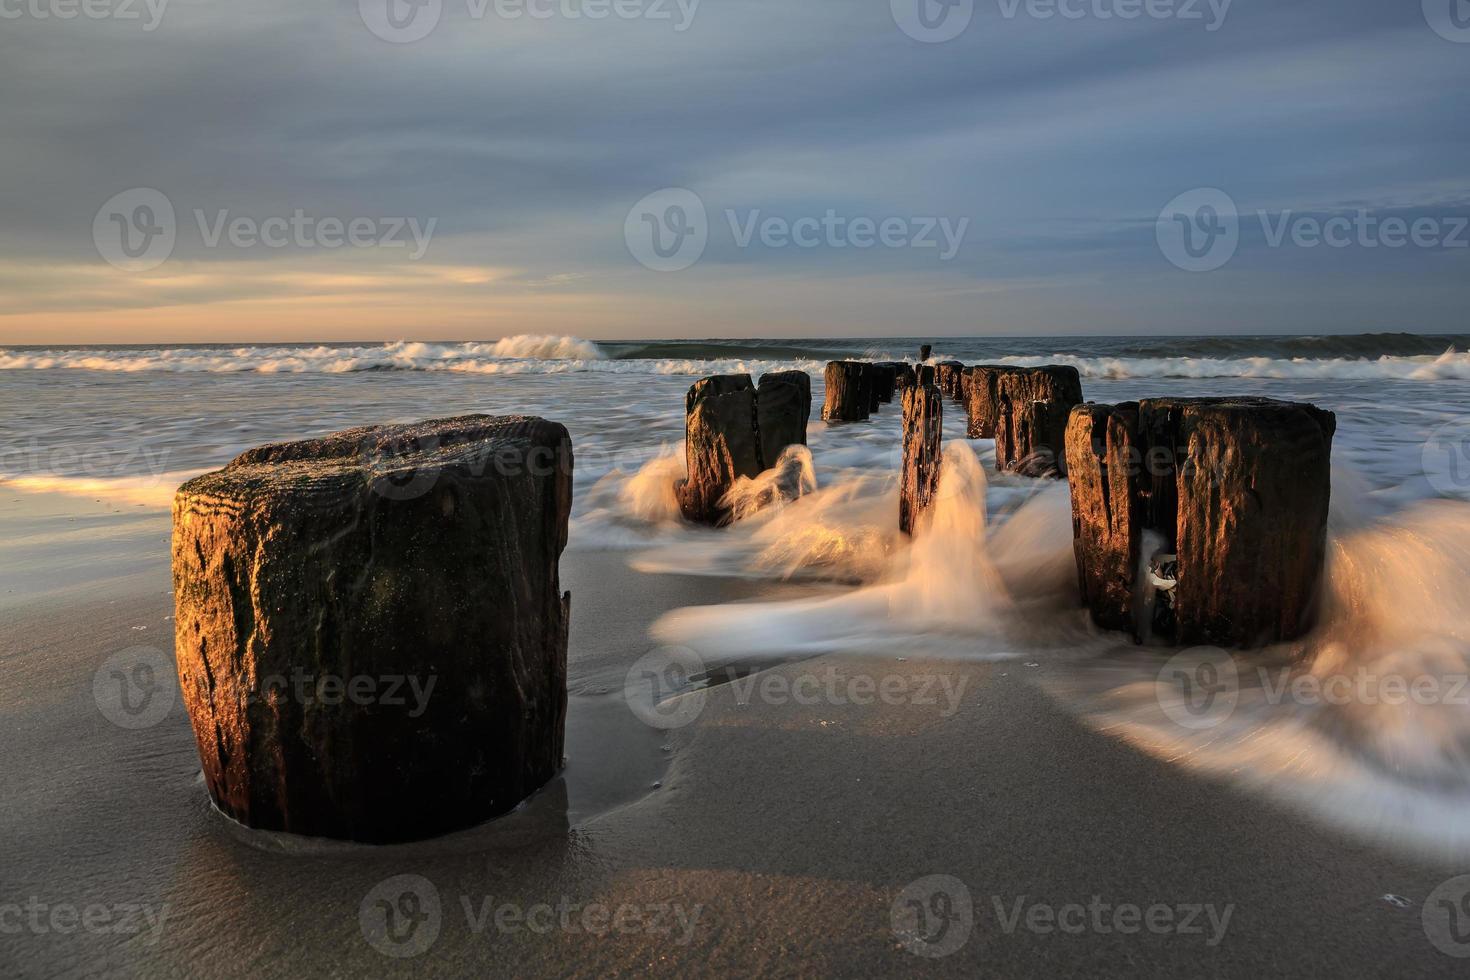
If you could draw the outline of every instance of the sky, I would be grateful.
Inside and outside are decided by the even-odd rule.
[[[0,344],[476,339],[535,333],[607,338],[790,336],[1470,332],[1470,0],[508,0],[0,0]]]

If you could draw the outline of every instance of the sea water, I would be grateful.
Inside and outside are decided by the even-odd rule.
[[[761,603],[689,605],[647,624],[645,643],[689,650],[711,669],[820,654],[936,656],[1053,664],[1046,689],[1086,721],[1155,755],[1255,788],[1327,822],[1412,847],[1470,854],[1463,818],[1470,794],[1470,587],[1470,336],[932,339],[935,358],[975,363],[1076,365],[1088,400],[1115,401],[1152,396],[1255,395],[1310,401],[1337,414],[1328,561],[1320,626],[1301,642],[1208,665],[1233,671],[1231,712],[1209,728],[1178,724],[1176,681],[1220,653],[1137,649],[1123,637],[1095,629],[1078,607],[1066,484],[995,473],[990,440],[965,440],[963,410],[945,402],[946,455],[939,500],[921,533],[910,541],[896,532],[900,407],[887,405],[868,423],[828,426],[819,420],[822,367],[829,358],[913,359],[918,339],[593,342],[573,337],[517,337],[493,342],[165,347],[13,348],[0,350],[0,543],[11,556],[0,570],[0,599],[10,606],[125,574],[129,565],[166,561],[167,508],[176,485],[251,446],[361,425],[475,413],[540,415],[567,425],[577,454],[570,552],[612,554],[607,566],[673,577],[820,583],[817,595]],[[810,371],[815,401],[808,449],[789,456],[783,478],[807,491],[793,502],[759,484],[743,488],[746,518],[727,530],[692,528],[679,520],[671,486],[682,475],[683,395],[692,380],[711,373]],[[572,690],[616,685],[616,671],[572,662]],[[84,534],[67,527],[68,499],[88,506]],[[1387,686],[1418,683],[1427,696],[1391,697]]]

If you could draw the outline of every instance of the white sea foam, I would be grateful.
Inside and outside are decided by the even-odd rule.
[[[488,375],[593,373],[701,376],[714,373],[753,373],[794,369],[820,372],[823,365],[815,360],[781,360],[730,358],[609,359],[595,343],[575,337],[522,335],[484,343],[453,343],[400,342],[360,347],[308,347],[168,348],[113,350],[0,350],[0,370],[80,370],[119,372],[337,374],[382,370],[467,373]]]
[[[788,576],[797,568],[819,570],[836,557],[835,578],[857,577],[869,583],[837,597],[682,609],[661,618],[651,630],[657,639],[690,647],[712,660],[779,658],[793,654],[840,652],[890,655],[896,650],[988,658],[1006,656],[1029,631],[1026,612],[1036,595],[1052,595],[1074,572],[1057,558],[1071,553],[1065,484],[1035,483],[1036,490],[997,531],[987,522],[987,475],[972,448],[962,440],[946,444],[939,493],[909,543],[896,532],[897,502],[894,484],[842,483],[786,506],[767,528],[740,528],[725,541],[722,555],[705,557],[713,568]],[[645,570],[679,570],[689,558],[666,549],[633,564]],[[720,546],[711,541],[703,549],[710,553]]]
[[[663,616],[650,630],[656,640],[693,649],[709,663],[782,661],[794,655],[932,655],[983,661],[1023,654],[1048,666],[1043,683],[1061,704],[1101,728],[1162,759],[1240,783],[1333,825],[1418,851],[1470,855],[1462,814],[1470,796],[1470,598],[1461,585],[1470,578],[1470,503],[1424,500],[1385,517],[1367,518],[1366,484],[1340,467],[1320,625],[1304,640],[1252,654],[1237,654],[1238,702],[1217,726],[1195,729],[1175,722],[1159,677],[1177,650],[1135,647],[1128,638],[1093,628],[1079,608],[1071,549],[1070,508],[1065,484],[1031,480],[1012,488],[990,484],[1015,478],[988,476],[967,442],[946,444],[940,494],[910,540],[897,534],[894,476],[844,474],[811,495],[718,532],[671,538],[632,559],[641,571],[787,578],[803,573],[856,582],[856,588],[816,598],[684,608]],[[1331,693],[1342,678],[1370,688],[1344,700],[1305,701],[1291,694],[1301,682]],[[1428,685],[1438,696],[1426,702],[1391,697],[1394,683]]]
[[[778,359],[730,357],[610,358],[596,343],[572,336],[521,335],[490,342],[452,343],[399,342],[359,347],[311,347],[167,348],[112,350],[0,350],[0,370],[57,369],[128,372],[231,373],[344,373],[379,370],[513,374],[608,373],[614,374],[699,375],[796,369],[821,374],[825,361],[809,358]],[[1084,377],[1099,379],[1164,378],[1218,378],[1328,380],[1470,380],[1470,353],[1449,350],[1437,356],[1384,356],[1376,358],[1168,357],[1121,357],[1062,354],[986,358],[995,363],[1029,366],[1060,363],[1075,366]],[[893,355],[870,348],[862,355],[869,360],[892,360]]]
[[[176,488],[202,471],[180,471],[151,475],[114,477],[92,477],[49,475],[14,475],[0,474],[0,486],[29,493],[63,495],[165,510],[170,509]]]
[[[1184,356],[1151,358],[1109,357],[1087,357],[1065,354],[1037,357],[1000,357],[994,363],[1033,366],[1045,364],[1063,364],[1075,366],[1084,378],[1115,379],[1150,378],[1224,378],[1298,380],[1415,380],[1470,379],[1470,353],[1448,350],[1439,356],[1383,356],[1375,359],[1357,358],[1282,358],[1260,357],[1222,358]]]

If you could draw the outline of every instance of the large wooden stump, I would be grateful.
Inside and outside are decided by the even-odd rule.
[[[686,478],[675,486],[682,514],[690,521],[714,525],[726,523],[731,515],[722,501],[738,477],[756,477],[764,468],[757,410],[757,392],[748,374],[709,377],[694,383],[686,397]]]
[[[899,526],[903,533],[912,534],[921,513],[932,503],[938,488],[942,458],[942,419],[943,399],[938,387],[931,385],[917,385],[904,389],[902,397],[903,417],[903,452],[901,477]]]
[[[880,402],[891,404],[898,388],[899,375],[907,366],[896,362],[881,362],[874,365],[877,372]]]
[[[1073,406],[1081,402],[1080,376],[1075,368],[1067,366],[1049,366],[1037,368],[1018,368],[996,374],[997,393],[996,442],[995,462],[998,469],[1016,471],[1028,475],[1066,476],[1065,440],[1068,416]]]
[[[375,843],[422,839],[470,826],[512,809],[562,768],[569,599],[559,590],[558,561],[566,540],[572,492],[572,446],[563,426],[537,418],[470,416],[421,423],[353,429],[318,439],[261,447],[181,486],[174,501],[172,553],[178,671],[209,793],[221,812],[254,828]]]
[[[1073,405],[1059,401],[1039,401],[1027,402],[1003,401],[995,439],[997,468],[1033,477],[1066,477],[1065,440],[1068,417]]]
[[[1068,476],[1072,505],[1074,545],[1081,594],[1095,621],[1105,628],[1136,633],[1135,587],[1142,522],[1143,483],[1139,482],[1142,449],[1138,437],[1138,404],[1125,403],[1114,406],[1091,404],[1078,405],[1071,411],[1066,437]]]
[[[832,361],[826,366],[824,378],[825,392],[823,419],[830,423],[840,422],[866,421],[871,415],[871,398],[867,384],[869,377],[862,362]]]
[[[862,383],[867,391],[868,401],[868,406],[870,414],[878,412],[881,406],[882,398],[883,371],[875,364],[863,362],[860,364],[862,375]]]
[[[992,365],[978,365],[965,368],[963,375],[963,389],[967,411],[967,437],[971,439],[985,438],[994,439],[999,414],[998,379],[1000,374],[1016,368]]]
[[[1312,405],[1255,398],[1156,399],[1117,406],[1084,405],[1072,411],[1066,444],[1072,483],[1075,548],[1084,600],[1100,624],[1175,643],[1247,647],[1298,638],[1310,628],[1323,565],[1335,416]],[[1154,555],[1140,553],[1149,531],[1160,546]]]
[[[808,424],[811,412],[811,378],[805,371],[785,371],[765,374],[761,377],[757,391],[757,420],[760,444],[762,469],[768,469],[775,465],[782,452],[790,445],[806,445]]]
[[[686,417],[702,399],[713,396],[717,397],[754,388],[754,384],[749,374],[731,374],[729,375],[715,375],[702,378],[695,382],[686,393]]]
[[[943,361],[936,365],[936,375],[937,383],[944,395],[957,402],[963,402],[963,374],[965,367],[961,361]]]
[[[900,391],[917,383],[917,375],[913,366],[902,362],[898,362],[894,365],[896,370],[895,395]]]
[[[932,345],[927,344],[923,344],[920,348],[919,356],[918,360],[921,362],[927,361],[932,355]]]

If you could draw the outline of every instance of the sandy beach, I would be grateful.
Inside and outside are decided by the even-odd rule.
[[[710,578],[610,574],[625,557],[594,552],[564,561],[564,580],[575,596],[567,772],[514,815],[479,829],[423,844],[378,848],[262,839],[232,826],[207,804],[190,729],[177,702],[158,725],[130,732],[103,718],[93,697],[93,672],[124,636],[170,649],[167,567],[156,560],[122,587],[50,596],[10,608],[0,658],[0,710],[5,720],[3,783],[6,899],[135,910],[135,932],[0,934],[12,975],[296,976],[330,953],[336,975],[421,975],[423,968],[499,976],[751,974],[883,976],[914,969],[940,974],[1454,976],[1459,966],[1425,939],[1419,904],[1457,865],[1393,853],[1323,829],[1273,804],[1167,765],[1082,725],[1042,690],[1063,666],[827,655],[770,668],[763,688],[712,687],[692,724],[663,733],[641,723],[622,701],[622,675],[648,648],[646,628],[659,615],[688,603],[772,598],[781,589]],[[974,911],[965,941],[943,959],[915,956],[895,931],[893,907],[910,884],[935,874],[963,883]],[[375,888],[402,875],[439,904],[423,958],[386,957],[365,937],[359,914]],[[871,704],[797,703],[804,676],[810,690],[869,693]],[[907,699],[888,704],[852,679],[906,678]],[[1157,933],[1116,909],[1161,907]],[[926,704],[913,677],[963,695]]]

